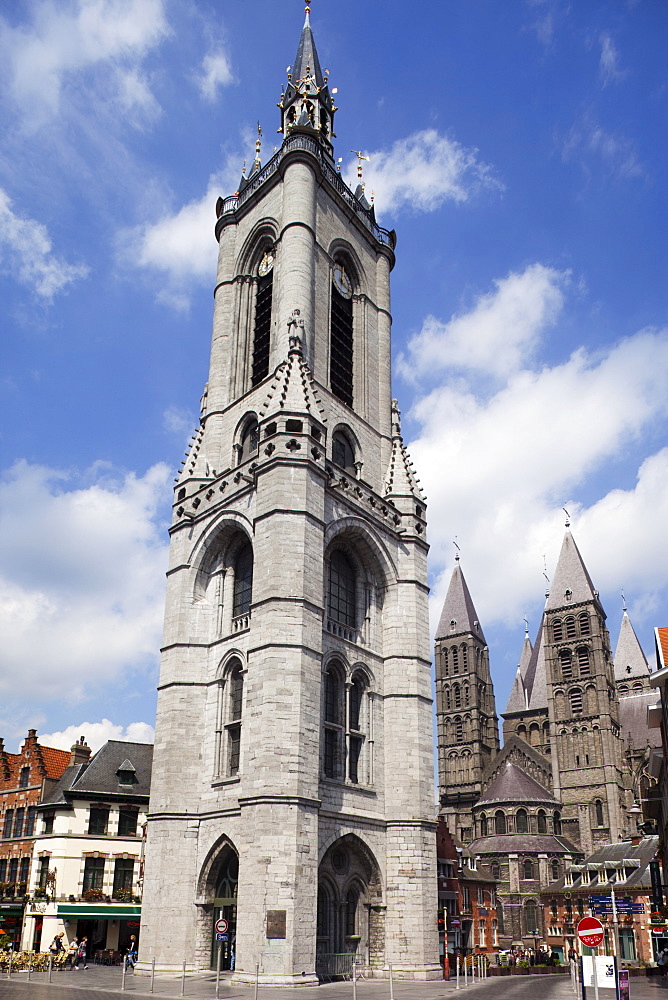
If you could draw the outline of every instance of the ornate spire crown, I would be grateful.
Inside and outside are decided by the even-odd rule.
[[[288,82],[278,104],[281,111],[281,127],[277,130],[286,136],[295,131],[303,131],[318,137],[329,156],[333,156],[332,137],[336,137],[333,131],[333,120],[336,109],[333,99],[336,89],[329,90],[329,70],[322,72],[310,23],[310,6],[307,4],[304,23],[293,67],[287,67]]]

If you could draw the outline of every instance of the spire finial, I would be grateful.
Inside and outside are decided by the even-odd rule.
[[[392,399],[391,408],[392,433],[393,437],[401,437],[400,412],[399,405],[397,399]]]
[[[525,624],[525,639],[529,639],[529,624],[526,615],[523,619],[523,620]]]
[[[548,575],[547,576],[546,556],[547,555],[543,554],[544,568],[543,575],[546,581],[546,587],[545,598],[549,597],[550,589],[550,581]]]
[[[369,161],[370,157],[365,155],[360,151],[351,150],[352,153],[357,156],[358,160],[357,170],[358,182],[364,190],[363,173],[363,161]]]
[[[627,606],[625,596],[623,590],[622,590],[621,595],[623,608],[623,612],[627,614]]]
[[[565,526],[566,528],[570,527],[570,522],[571,520],[570,515],[566,508],[562,506],[562,510],[564,511],[566,515],[566,519]]]
[[[460,559],[460,552],[461,550],[459,544],[458,546],[457,537],[456,535],[453,541],[453,545],[454,545],[456,550],[455,555],[455,559],[456,563],[458,563]]]

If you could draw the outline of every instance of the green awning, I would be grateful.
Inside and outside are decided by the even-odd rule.
[[[0,904],[0,919],[4,916],[10,916],[21,915],[23,912],[23,904]]]
[[[95,903],[91,904],[58,904],[57,917],[68,918],[127,919],[135,917],[139,918],[141,914],[141,905],[133,905]]]

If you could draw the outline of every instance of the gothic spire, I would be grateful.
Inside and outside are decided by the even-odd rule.
[[[594,588],[593,584],[571,533],[568,529],[565,534],[559,558],[545,607],[545,610],[552,610],[592,600],[598,600],[598,593]]]
[[[645,655],[641,647],[630,619],[626,610],[624,610],[617,646],[614,656],[615,677],[617,681],[648,677],[650,671]]]
[[[436,639],[445,639],[450,636],[465,633],[470,633],[480,639],[482,643],[487,644],[474,605],[459,562],[457,561],[453,572],[436,633]]]
[[[416,475],[407,450],[403,443],[400,425],[400,413],[397,400],[392,399],[392,448],[389,464],[384,483],[384,495],[389,498],[412,497],[422,503],[426,502],[420,483]]]
[[[305,19],[293,67],[288,67],[288,82],[278,104],[282,116],[281,125],[278,131],[283,133],[286,137],[295,130],[304,131],[318,138],[330,156],[332,155],[333,117],[336,110],[332,96],[337,90],[329,91],[328,70],[323,73],[318,56],[310,23],[310,9],[307,5]]]

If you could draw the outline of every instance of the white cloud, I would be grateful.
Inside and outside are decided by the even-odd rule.
[[[562,147],[562,158],[566,163],[578,158],[588,172],[595,157],[601,162],[610,176],[617,176],[627,179],[645,177],[645,170],[638,159],[633,141],[623,135],[612,133],[603,128],[594,120],[586,116],[582,121],[572,127]]]
[[[39,297],[47,301],[73,281],[86,277],[89,269],[84,265],[71,265],[55,255],[46,227],[33,219],[21,217],[12,210],[11,201],[5,191],[0,188],[0,268],[11,275],[22,284],[32,288]]]
[[[230,63],[226,54],[221,50],[207,54],[203,60],[201,73],[195,78],[203,98],[212,102],[216,100],[219,88],[230,84],[233,79]]]
[[[0,48],[7,65],[12,96],[18,105],[38,124],[59,111],[63,84],[68,76],[89,67],[102,64],[116,65],[134,61],[141,57],[168,33],[162,0],[60,0],[43,0],[34,6],[34,20],[29,26],[12,27],[6,22],[0,20]]]
[[[163,424],[166,430],[170,433],[185,441],[188,435],[192,433],[198,422],[195,416],[189,409],[170,406],[163,413]]]
[[[102,464],[88,471],[84,482],[75,482],[72,474],[22,462],[13,466],[0,481],[0,519],[3,525],[0,547],[0,697],[30,697],[33,703],[66,696],[71,706],[121,678],[127,670],[143,671],[156,664],[161,632],[167,550],[163,527],[159,522],[161,501],[168,496],[169,469],[156,464],[142,476],[120,475]]]
[[[69,750],[73,744],[83,736],[86,743],[94,753],[109,740],[148,743],[154,743],[154,727],[144,722],[131,723],[126,727],[115,724],[105,718],[98,722],[93,723],[85,721],[75,725],[70,725],[64,730],[49,734],[39,734],[39,742],[43,745],[65,750]]]
[[[618,65],[619,55],[613,40],[607,33],[601,33],[599,40],[601,47],[601,51],[599,63],[599,71],[604,86],[618,79],[622,78],[625,74],[620,70]]]
[[[498,376],[505,375],[529,361],[545,330],[556,322],[563,304],[563,288],[570,275],[540,264],[532,264],[521,273],[512,273],[495,283],[495,291],[480,296],[469,313],[452,316],[446,324],[431,316],[427,317],[420,332],[409,341],[406,353],[398,358],[399,369],[406,378],[413,381],[436,377],[446,369],[462,367]]]
[[[407,207],[423,211],[432,211],[448,200],[464,202],[482,188],[501,188],[490,167],[477,159],[477,150],[464,147],[433,129],[425,129],[394,143],[390,150],[372,152],[368,163],[363,164],[367,197],[373,190],[377,209],[385,212]],[[347,183],[354,189],[357,184],[355,163],[346,172]]]

